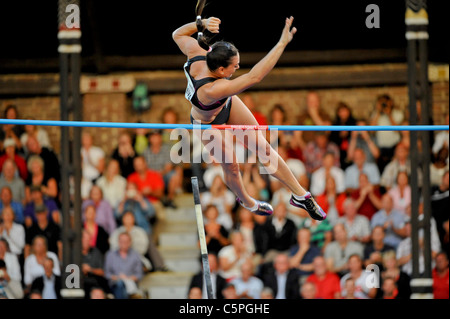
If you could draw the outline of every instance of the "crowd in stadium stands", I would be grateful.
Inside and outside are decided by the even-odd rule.
[[[81,268],[86,298],[136,298],[143,295],[138,283],[146,273],[154,271],[169,271],[153,237],[154,226],[159,222],[158,209],[177,209],[175,198],[181,193],[190,191],[184,182],[193,174],[199,176],[213,291],[216,298],[241,299],[408,299],[411,295],[410,281],[412,273],[411,212],[411,193],[410,178],[411,172],[409,132],[373,132],[361,131],[321,132],[279,131],[275,139],[270,135],[271,143],[278,143],[277,149],[303,187],[309,189],[329,216],[322,222],[314,221],[302,210],[289,205],[289,191],[278,180],[263,172],[259,164],[249,161],[240,165],[245,186],[251,197],[270,202],[275,209],[271,217],[257,216],[237,204],[235,195],[226,187],[220,163],[183,165],[172,163],[170,131],[138,129],[121,133],[110,155],[94,143],[93,136],[85,131],[82,135],[82,263]],[[61,299],[62,251],[61,174],[59,156],[54,151],[45,127],[4,125],[0,129],[0,298]],[[419,219],[423,218],[425,202],[431,202],[431,241],[433,292],[435,298],[449,298],[449,131],[433,133],[429,151],[417,144],[418,152],[430,152],[433,164],[429,167],[432,190],[430,198],[420,197]],[[242,97],[261,125],[407,125],[407,117],[387,94],[379,97],[370,118],[354,118],[351,106],[342,102],[337,105],[334,118],[330,117],[316,92],[308,92],[306,101],[307,109],[296,118],[292,117],[281,104],[274,105],[269,115],[260,112],[249,94]],[[192,276],[186,298],[207,298],[202,272]],[[10,104],[3,112],[4,119],[22,118],[18,108]],[[176,108],[166,108],[163,118],[164,123],[178,123]],[[419,273],[423,274],[425,267],[423,252],[423,232],[419,232]],[[378,287],[366,285],[374,267],[379,269]],[[419,185],[423,184],[423,173],[419,170]]]

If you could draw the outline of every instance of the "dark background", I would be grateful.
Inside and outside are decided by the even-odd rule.
[[[283,0],[267,1],[245,0],[210,0],[204,12],[204,16],[216,16],[222,20],[221,33],[216,39],[223,39],[234,43],[241,52],[266,52],[276,43],[279,38],[286,17],[291,15],[295,17],[295,25],[299,30],[294,41],[288,46],[287,51],[355,49],[406,48],[405,31],[405,0],[365,0],[319,1]],[[155,1],[129,0],[124,1],[90,0],[81,0],[82,57],[89,57],[95,52],[110,56],[146,56],[168,54],[180,54],[171,37],[173,30],[185,23],[194,21],[196,0]],[[10,59],[58,58],[57,26],[57,0],[33,1],[0,1],[0,63],[5,63]],[[428,10],[430,21],[429,57],[431,62],[449,62],[449,42],[446,35],[448,16],[448,0],[428,0]],[[381,12],[381,29],[367,29],[364,22],[369,13],[365,12],[366,6],[371,3],[378,4]]]

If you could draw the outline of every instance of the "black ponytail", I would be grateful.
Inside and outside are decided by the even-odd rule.
[[[206,38],[204,34],[205,28],[202,21],[201,16],[206,5],[206,0],[198,0],[196,7],[196,13],[197,17],[196,20],[196,24],[198,32],[197,40],[200,47],[207,51],[209,51],[210,47]]]

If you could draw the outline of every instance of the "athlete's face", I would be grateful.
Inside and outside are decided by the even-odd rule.
[[[224,78],[231,78],[235,71],[239,69],[240,67],[239,62],[240,64],[240,57],[238,53],[236,56],[235,56],[231,59],[231,63],[225,68],[220,68],[221,72],[221,76]]]

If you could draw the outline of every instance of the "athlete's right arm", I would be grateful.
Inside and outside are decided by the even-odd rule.
[[[206,51],[200,47],[196,39],[193,38],[192,35],[198,32],[197,27],[195,22],[184,25],[174,31],[172,35],[173,39],[183,53],[190,58],[197,55],[206,55]],[[202,20],[204,27],[212,33],[219,33],[219,26],[221,22],[218,18],[210,17],[212,18],[204,19]]]

